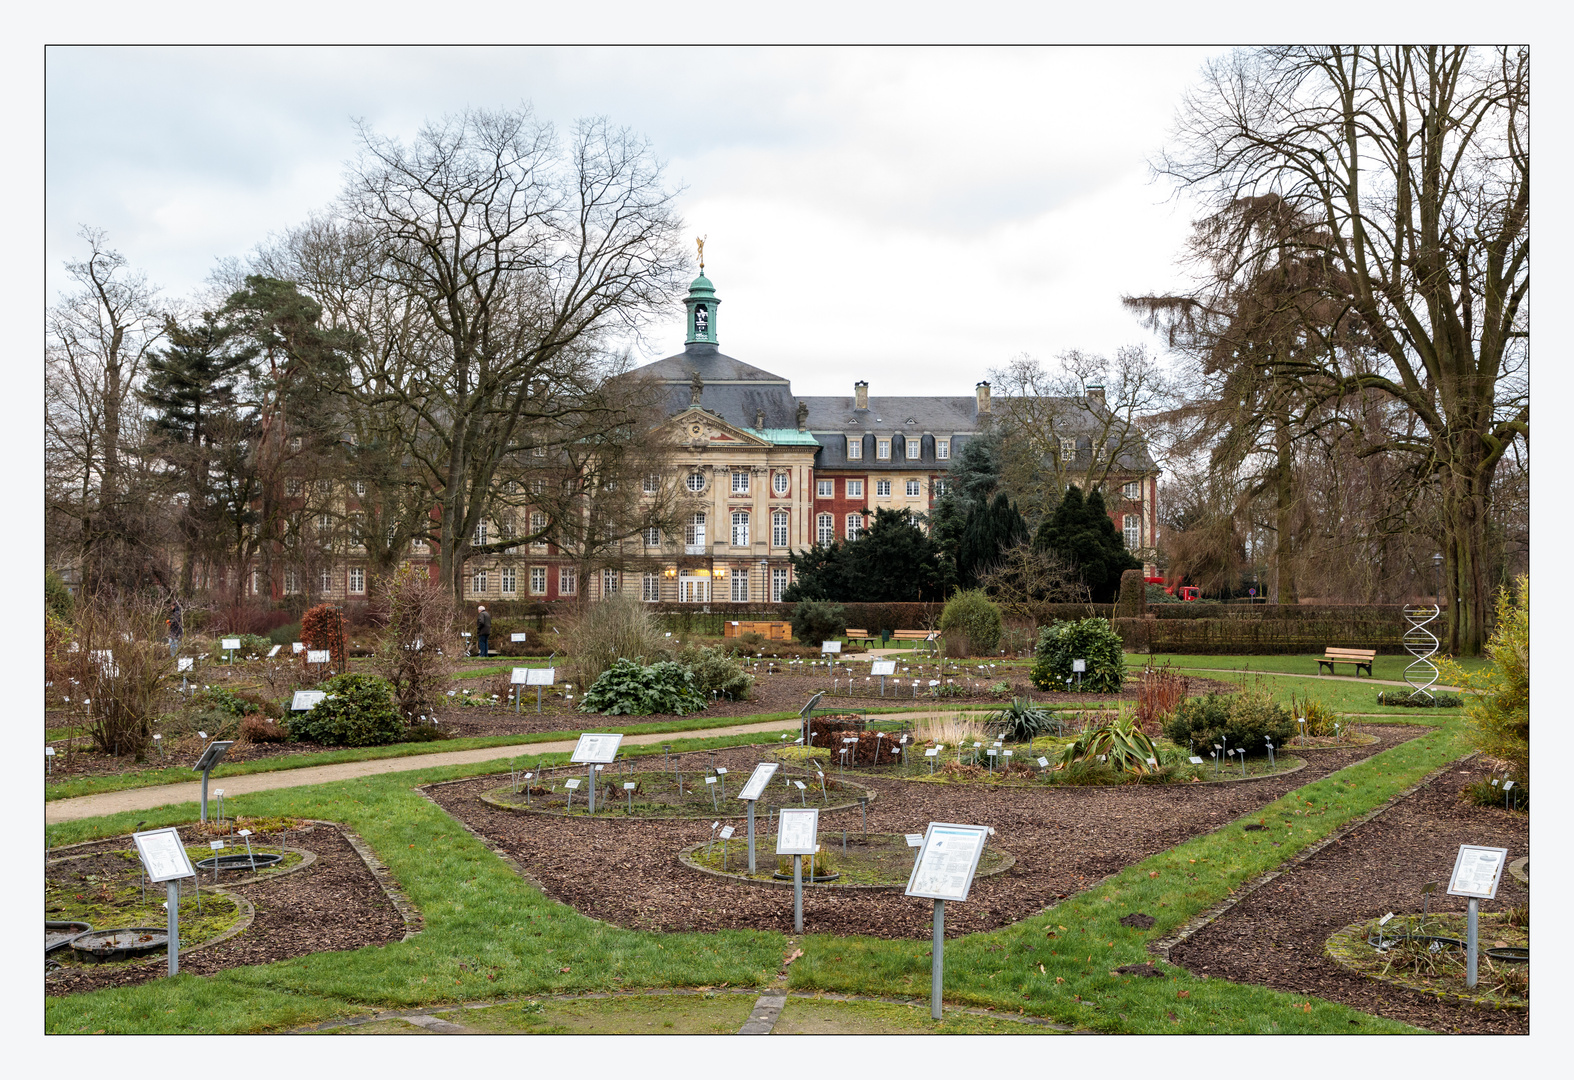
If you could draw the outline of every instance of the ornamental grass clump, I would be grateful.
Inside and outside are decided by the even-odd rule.
[[[610,669],[622,661],[643,661],[655,658],[664,643],[663,636],[645,604],[631,594],[617,593],[590,604],[562,636],[570,658],[567,666],[568,680],[579,686],[592,686]]]
[[[696,685],[693,671],[677,661],[662,661],[648,666],[621,658],[599,676],[581,701],[580,711],[617,715],[685,714],[705,710],[709,701]]]

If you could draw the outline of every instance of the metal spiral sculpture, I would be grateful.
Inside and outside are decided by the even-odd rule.
[[[1408,652],[1416,658],[1406,668],[1403,674],[1405,680],[1412,688],[1411,698],[1423,698],[1430,703],[1435,699],[1430,689],[1439,679],[1439,671],[1432,658],[1437,652],[1440,640],[1426,627],[1441,615],[1440,606],[1407,606],[1402,611],[1409,625],[1401,639]]]

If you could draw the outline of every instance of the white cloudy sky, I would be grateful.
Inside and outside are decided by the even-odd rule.
[[[104,227],[112,244],[173,296],[196,292],[220,257],[243,256],[270,233],[288,228],[333,199],[357,142],[350,118],[364,118],[380,133],[408,136],[426,119],[463,108],[532,105],[559,126],[598,113],[648,136],[676,186],[689,235],[708,234],[707,267],[723,300],[719,326],[724,351],[792,378],[798,393],[845,393],[856,378],[869,379],[875,392],[966,393],[988,368],[1024,351],[1047,359],[1067,348],[1107,351],[1148,337],[1119,304],[1119,295],[1171,285],[1191,213],[1148,175],[1146,163],[1162,146],[1180,96],[1215,50],[1195,47],[831,49],[554,48],[49,48],[47,52],[46,263],[51,301],[65,284],[59,265],[80,252],[79,225]],[[681,307],[652,330],[644,357],[665,356],[682,345]]]

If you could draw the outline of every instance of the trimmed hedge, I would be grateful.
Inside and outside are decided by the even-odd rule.
[[[1381,655],[1404,655],[1403,639],[1404,621],[1395,608],[1391,618],[1387,609],[1371,608],[1343,609],[1340,616],[1332,616],[1327,608],[1307,608],[1305,614],[1287,606],[1268,609],[1281,617],[1265,617],[1261,608],[1249,615],[1232,613],[1227,617],[1210,617],[1185,610],[1203,607],[1219,608],[1224,605],[1154,605],[1146,618],[1114,619],[1114,626],[1128,651],[1193,655],[1250,653],[1266,655],[1320,653],[1328,647],[1375,649]],[[1298,612],[1295,617],[1282,617],[1289,610]]]

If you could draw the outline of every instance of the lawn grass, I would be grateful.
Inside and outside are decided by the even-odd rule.
[[[1282,673],[1292,675],[1316,676],[1319,672],[1317,661],[1321,653],[1297,655],[1222,655],[1154,654],[1151,659],[1156,667],[1167,663],[1176,668]],[[1399,656],[1379,655],[1375,657],[1370,678],[1381,680],[1403,681],[1403,671],[1415,659],[1408,654]],[[1463,658],[1455,661],[1464,671],[1473,672],[1490,666],[1490,661],[1482,658]],[[1128,669],[1141,670],[1149,658],[1147,653],[1127,653]],[[1341,664],[1335,669],[1338,675],[1354,676],[1356,672],[1353,666]]]
[[[1393,691],[1392,687],[1261,672],[1230,672],[1211,669],[1206,676],[1245,687],[1261,689],[1271,694],[1273,699],[1288,706],[1292,693],[1298,698],[1310,697],[1321,702],[1336,713],[1402,718],[1411,717],[1422,723],[1425,718],[1437,719],[1442,717],[1463,715],[1463,708],[1427,709],[1378,704],[1375,697],[1380,690]]]
[[[367,839],[423,914],[426,930],[408,942],[297,958],[277,963],[46,1000],[46,1029],[51,1032],[235,1032],[272,1031],[384,1010],[537,995],[642,988],[769,985],[789,942],[777,931],[651,934],[615,928],[583,917],[527,885],[445,813],[410,790],[416,784],[506,771],[510,763],[499,761],[237,796],[236,812],[257,816],[287,814],[343,821]],[[947,1001],[1048,1017],[1101,1031],[1347,1033],[1410,1030],[1327,1001],[1194,976],[1162,963],[1163,979],[1110,976],[1111,968],[1148,959],[1145,944],[1220,901],[1242,884],[1466,751],[1462,724],[1450,717],[1436,730],[1308,785],[1248,816],[1272,824],[1266,832],[1246,834],[1235,823],[1148,859],[1082,894],[1010,927],[947,942]],[[791,988],[885,997],[925,995],[929,978],[926,942],[809,935],[801,941],[804,954],[789,968]],[[119,834],[146,818],[149,827],[190,821],[195,809],[190,804],[60,824],[46,830],[52,845]],[[1138,910],[1158,920],[1150,931],[1128,930],[1117,919]],[[739,738],[673,740],[681,750],[743,741]],[[567,757],[545,754],[542,765]]]

